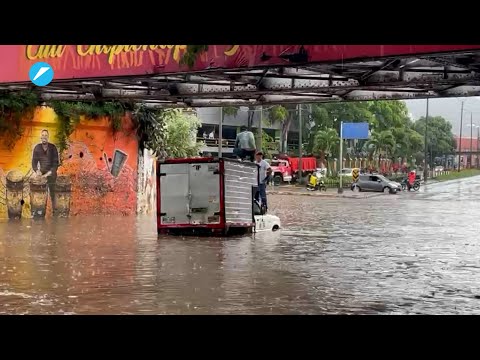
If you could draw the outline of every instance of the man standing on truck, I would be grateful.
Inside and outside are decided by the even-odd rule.
[[[256,163],[259,168],[258,187],[258,191],[255,196],[255,198],[257,201],[261,198],[261,206],[266,213],[268,206],[267,208],[266,185],[272,173],[272,169],[269,163],[263,159],[263,153],[260,151],[255,154]]]
[[[236,137],[235,143],[234,152],[238,157],[242,159],[249,158],[253,163],[256,149],[255,139],[253,133],[246,128],[248,127],[242,126],[241,131]]]

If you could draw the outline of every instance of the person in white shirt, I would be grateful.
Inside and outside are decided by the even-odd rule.
[[[272,173],[272,169],[269,163],[263,159],[263,153],[259,151],[255,154],[256,163],[259,168],[258,187],[258,191],[255,197],[257,201],[261,198],[261,205],[266,211],[268,207],[267,206],[266,185]]]
[[[241,132],[236,136],[234,153],[241,159],[249,158],[253,163],[255,154],[256,147],[255,140],[253,133],[244,126],[241,127]]]

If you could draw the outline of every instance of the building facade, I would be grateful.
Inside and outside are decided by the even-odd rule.
[[[236,136],[241,126],[248,126],[250,118],[252,131],[256,132],[259,126],[262,117],[260,108],[256,108],[255,110],[251,110],[246,107],[241,107],[235,116],[229,115],[223,115],[222,130],[222,140],[223,138],[222,153],[225,155],[232,154]],[[220,122],[222,118],[222,108],[198,108],[196,111],[197,115],[202,123],[202,127],[198,130],[198,139],[205,142],[205,146],[201,148],[202,153],[209,153],[213,155],[218,154],[218,145]],[[262,126],[262,131],[269,135],[273,140],[272,146],[278,149],[280,144],[281,123],[270,123],[264,119]],[[287,146],[291,152],[298,148],[298,124],[292,121],[287,138]]]
[[[479,147],[480,139],[477,137],[472,138],[468,137],[462,137],[460,142],[459,136],[454,136],[456,145],[456,155],[454,159],[454,165],[458,166],[459,156],[460,154],[460,164],[461,168],[480,167],[480,149]]]

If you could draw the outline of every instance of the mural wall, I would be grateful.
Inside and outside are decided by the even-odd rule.
[[[138,165],[138,178],[137,201],[137,213],[142,214],[156,214],[156,188],[155,173],[156,175],[155,159],[151,151],[144,149],[143,152],[139,152]]]
[[[132,121],[128,116],[122,119],[122,130],[114,133],[108,119],[82,119],[71,136],[68,149],[59,153],[56,138],[58,126],[55,114],[51,108],[37,108],[32,119],[24,119],[22,124],[23,132],[21,137],[12,148],[6,146],[4,137],[0,136],[0,218],[64,216],[87,214],[121,214],[126,215],[135,214],[137,205],[137,179],[138,143]]]

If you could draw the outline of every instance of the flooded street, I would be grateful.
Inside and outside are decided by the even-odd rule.
[[[199,238],[157,237],[154,219],[149,217],[77,217],[39,222],[28,220],[16,222],[0,221],[0,313],[7,314],[480,314],[480,252],[479,227],[480,176],[459,181],[431,184],[417,192],[376,196],[368,198],[324,198],[320,197],[276,195],[270,197],[271,212],[281,218],[283,230],[249,237],[222,239],[216,238]]]

